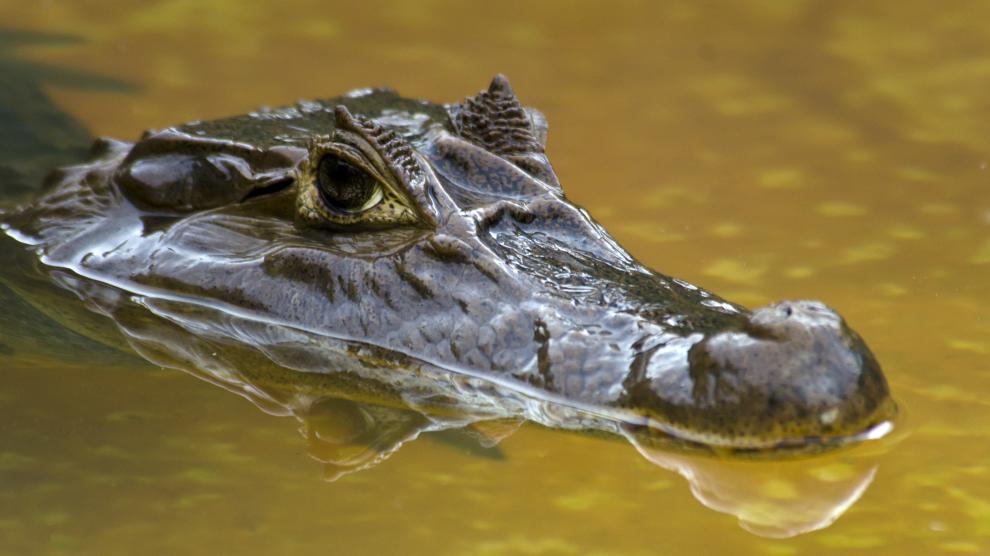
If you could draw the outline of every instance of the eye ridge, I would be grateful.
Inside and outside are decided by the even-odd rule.
[[[318,163],[316,183],[321,199],[329,208],[352,213],[369,209],[376,205],[381,199],[381,185],[377,179],[365,170],[334,154],[326,154]]]

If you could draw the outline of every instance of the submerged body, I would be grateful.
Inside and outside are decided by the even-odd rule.
[[[521,105],[504,78],[497,76],[489,89],[458,104],[444,105],[405,99],[388,90],[360,90],[341,97],[209,122],[195,122],[147,134],[135,144],[100,140],[89,163],[53,173],[36,202],[7,217],[3,227],[12,238],[37,247],[42,263],[60,271],[60,283],[99,307],[101,298],[79,280],[135,295],[155,316],[215,342],[249,347],[283,368],[313,374],[351,374],[386,385],[408,403],[411,389],[435,406],[486,404],[486,417],[516,415],[556,426],[601,428],[727,450],[754,450],[834,445],[862,436],[891,419],[894,409],[883,374],[865,344],[835,313],[817,301],[783,302],[751,312],[692,285],[646,269],[626,253],[587,213],[567,201],[544,151],[548,125],[542,115]],[[201,366],[232,370],[192,353],[180,359]],[[135,328],[121,326],[132,339],[141,335]]]

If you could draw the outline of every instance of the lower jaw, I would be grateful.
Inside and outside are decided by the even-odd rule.
[[[669,423],[663,423],[651,418],[646,425],[628,426],[623,427],[624,433],[635,436],[637,444],[651,444],[662,449],[669,449],[720,456],[750,458],[785,458],[791,456],[805,456],[826,452],[865,441],[876,440],[888,435],[894,428],[894,420],[897,414],[897,405],[889,400],[880,405],[863,428],[839,433],[818,433],[814,432],[782,435],[742,436],[727,436],[714,432],[685,429]]]

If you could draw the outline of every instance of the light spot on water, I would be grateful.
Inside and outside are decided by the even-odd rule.
[[[783,273],[785,277],[796,279],[801,279],[808,278],[814,275],[815,271],[812,267],[806,266],[793,266],[785,269]]]
[[[758,177],[758,181],[761,187],[771,189],[790,189],[803,187],[804,183],[804,173],[800,169],[794,168],[778,168],[762,172]]]
[[[738,237],[742,235],[744,230],[744,226],[731,222],[722,222],[710,228],[710,233],[717,237],[729,239]]]
[[[600,206],[596,206],[594,210],[594,216],[599,219],[606,219],[614,217],[617,213],[616,207],[609,205],[602,205]]]
[[[209,455],[211,461],[235,464],[244,464],[252,461],[252,458],[236,452],[237,445],[225,442],[215,442],[204,445],[201,449],[202,452]]]
[[[793,482],[780,479],[770,479],[765,482],[760,489],[761,494],[769,498],[784,500],[794,500],[799,496],[800,492]]]
[[[134,455],[118,447],[110,445],[102,445],[90,449],[91,453],[98,456],[111,458],[115,459],[130,460],[134,459]]]
[[[491,521],[481,520],[475,520],[469,523],[471,528],[480,531],[487,531],[496,529],[497,525]]]
[[[224,498],[222,495],[214,493],[198,493],[196,494],[188,495],[179,497],[174,503],[174,507],[178,509],[190,509],[200,505],[205,502],[220,500]]]
[[[853,162],[868,162],[874,160],[876,156],[873,152],[867,149],[851,149],[844,154],[846,160]]]
[[[817,205],[815,211],[824,216],[838,218],[855,217],[862,216],[868,213],[868,208],[862,205],[858,204],[840,201],[828,201]]]
[[[178,478],[191,482],[201,484],[207,484],[214,485],[222,482],[221,476],[211,469],[203,468],[190,468],[178,474]]]
[[[697,192],[697,190],[679,185],[670,185],[652,189],[642,197],[642,202],[645,207],[652,209],[676,207],[686,202],[694,204],[706,202],[705,196]]]
[[[908,293],[908,289],[898,284],[889,282],[885,283],[877,284],[881,294],[886,296],[893,297],[903,296]]]
[[[105,416],[105,419],[110,422],[130,422],[155,419],[156,415],[146,411],[126,410],[109,413]]]
[[[896,170],[896,174],[903,179],[919,182],[926,182],[930,183],[939,181],[939,176],[925,169],[916,167],[903,167]]]
[[[964,351],[983,355],[990,354],[990,347],[986,343],[970,340],[958,338],[954,338],[947,341],[947,345],[952,349],[960,351]]]
[[[874,535],[857,535],[837,533],[830,533],[819,536],[819,543],[830,548],[856,548],[860,549],[865,548],[873,548],[885,545],[884,538]]]
[[[956,506],[975,522],[979,524],[980,528],[990,535],[990,527],[987,526],[986,516],[990,515],[990,503],[983,499],[964,489],[957,487],[952,487],[947,489],[947,495],[956,501]]]
[[[855,476],[856,470],[854,466],[844,463],[838,462],[813,468],[809,470],[809,474],[819,481],[828,482],[838,482],[845,481]]]
[[[319,17],[299,22],[294,30],[294,35],[305,37],[309,39],[316,39],[324,41],[337,38],[340,34],[341,29],[340,24],[325,17]]]
[[[871,242],[846,249],[841,258],[841,262],[845,264],[854,264],[864,262],[883,260],[891,257],[898,251],[893,245],[882,242]]]
[[[973,403],[977,399],[972,393],[955,386],[947,384],[931,385],[923,391],[923,395],[937,401],[944,402],[948,401],[953,402]],[[938,434],[948,434],[956,431],[950,427],[947,429],[938,429],[938,427],[934,427],[935,423],[929,423],[919,428],[933,427]]]
[[[584,492],[574,493],[557,497],[553,499],[553,504],[559,508],[572,511],[585,511],[595,508],[601,497],[600,493],[589,491]]]
[[[2,452],[0,455],[0,471],[14,471],[26,469],[34,465],[36,459],[12,452]]]
[[[897,225],[890,227],[887,231],[888,234],[895,239],[904,240],[917,240],[926,237],[926,234],[922,231],[908,225]]]
[[[658,243],[666,243],[686,240],[686,235],[666,229],[654,222],[648,222],[638,221],[616,226],[618,230],[631,236],[648,241]]]
[[[649,491],[657,491],[666,490],[670,488],[674,484],[670,481],[664,480],[657,480],[644,485],[643,489]]]
[[[547,554],[579,554],[578,547],[560,538],[537,538],[518,536],[518,535],[507,538],[503,535],[499,535],[498,540],[482,540],[464,553],[475,554],[481,556],[490,556],[506,554],[534,555]]]
[[[941,543],[937,546],[942,550],[947,552],[962,553],[982,553],[982,549],[981,546],[975,543],[964,541],[952,541],[950,542]]]
[[[987,465],[972,465],[961,468],[961,472],[969,475],[976,476],[985,476],[990,469]]]
[[[990,240],[986,240],[980,248],[967,260],[973,264],[986,264],[990,263]]]
[[[777,112],[792,106],[794,101],[785,96],[770,92],[758,82],[741,75],[729,73],[706,73],[704,77],[694,81],[694,90],[719,113],[725,116],[749,116]]]
[[[716,260],[703,269],[702,273],[706,275],[722,279],[729,282],[748,284],[757,282],[767,271],[767,267],[744,260],[728,258]]]
[[[453,475],[445,473],[429,473],[424,475],[424,479],[430,482],[441,485],[452,485],[458,483],[458,478]]]
[[[768,544],[761,547],[764,553],[773,556],[789,556],[798,553],[798,548],[794,546],[785,544]]]

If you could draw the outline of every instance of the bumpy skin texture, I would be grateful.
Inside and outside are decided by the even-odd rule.
[[[413,369],[420,365],[478,378],[692,443],[741,449],[835,442],[863,433],[894,413],[886,382],[871,352],[839,316],[818,302],[785,302],[751,312],[703,290],[639,265],[586,212],[567,201],[544,151],[547,124],[540,113],[522,106],[504,78],[498,75],[487,90],[458,104],[444,106],[401,98],[390,90],[362,90],[341,97],[209,122],[197,122],[146,134],[136,145],[103,141],[93,162],[56,173],[37,202],[8,219],[9,234],[40,247],[44,262],[135,292],[154,292],[369,347],[380,357]],[[297,212],[313,200],[309,153],[316,137],[337,138],[362,154],[419,218],[390,227],[322,229]]]

